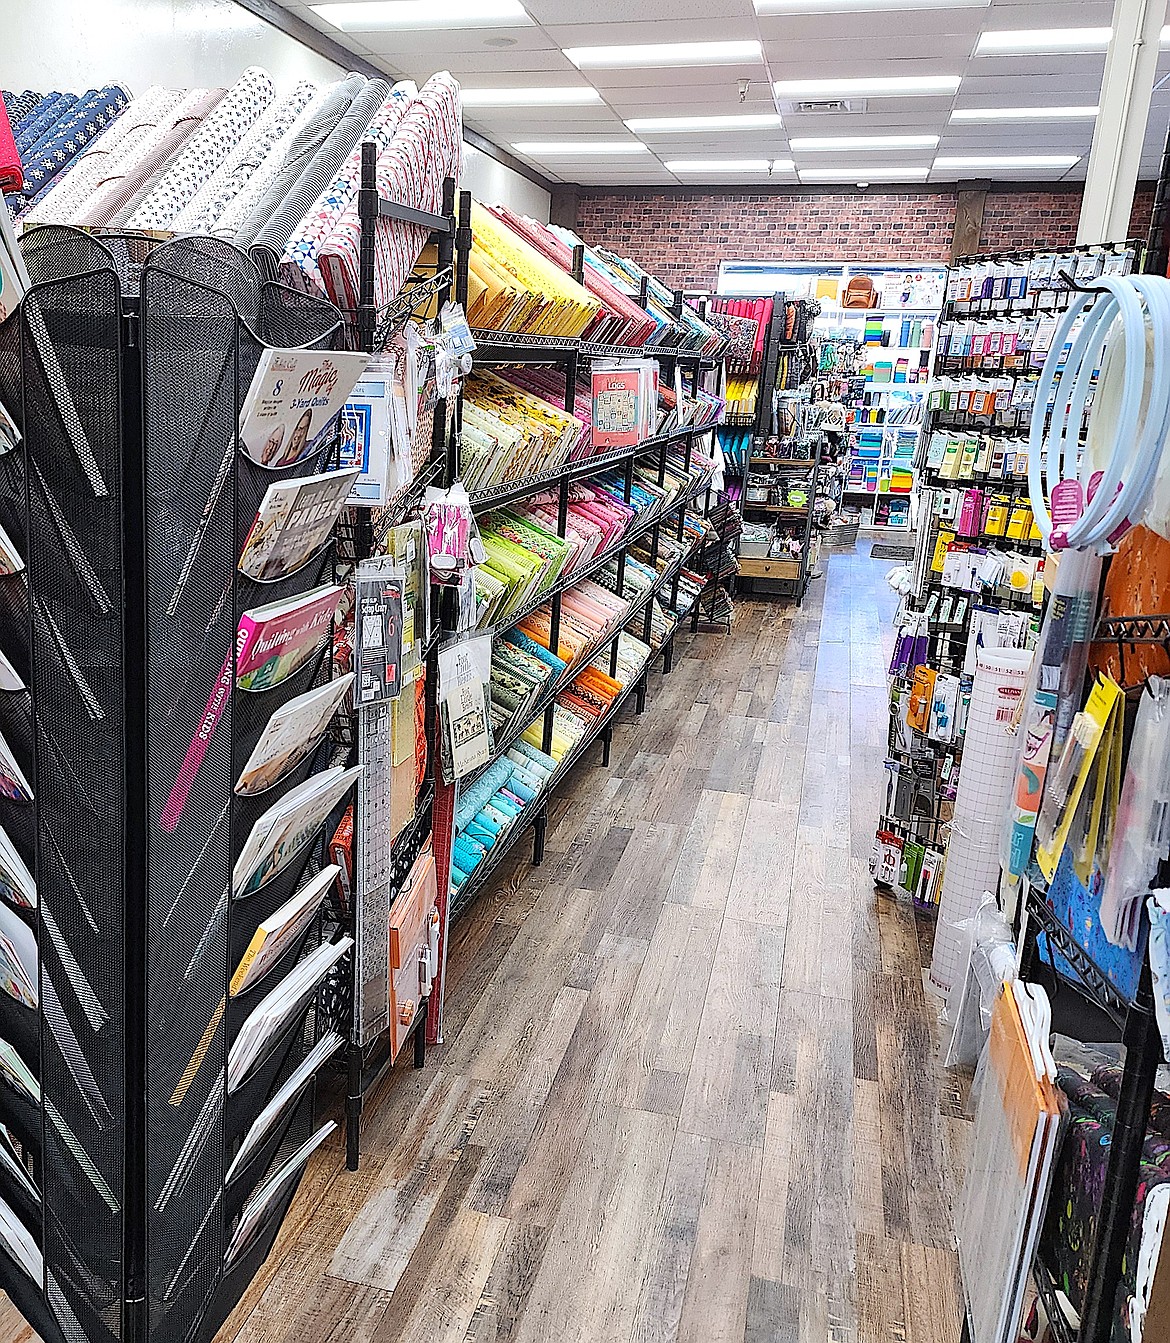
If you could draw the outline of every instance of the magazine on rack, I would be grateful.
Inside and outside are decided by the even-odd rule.
[[[25,567],[24,562],[17,548],[5,531],[0,526],[0,577],[8,577],[23,572]]]
[[[37,908],[37,895],[35,883],[29,870],[4,829],[0,826],[0,895],[10,903],[23,908]]]
[[[241,409],[239,439],[244,452],[257,464],[272,469],[286,468],[307,459],[325,445],[327,434],[369,361],[369,354],[289,349],[266,349],[262,354]]]
[[[20,1156],[7,1129],[0,1125],[0,1165],[20,1187],[34,1203],[39,1204],[41,1200],[41,1193]]]
[[[345,936],[335,943],[323,942],[295,966],[257,1005],[244,1021],[229,1051],[228,1066],[228,1091],[232,1091],[240,1086],[260,1058],[273,1035],[305,1006],[326,974],[354,944],[352,938]]]
[[[34,799],[32,789],[4,737],[0,733],[0,796],[10,801],[22,803],[31,803]]]
[[[18,446],[22,436],[7,408],[0,401],[0,456]]]
[[[315,748],[354,681],[354,673],[349,673],[292,699],[275,711],[250,756],[235,787],[235,793],[244,796],[253,796],[264,792],[297,767]]]
[[[0,649],[0,691],[14,692],[26,689],[25,684],[14,666],[4,653]]]
[[[6,1201],[0,1197],[0,1233],[12,1257],[30,1276],[38,1286],[42,1283],[44,1271],[43,1258],[35,1239]]]
[[[257,819],[236,863],[233,875],[233,896],[240,898],[253,894],[286,867],[315,836],[334,807],[350,788],[361,772],[361,765],[347,769],[337,766],[314,775],[287,793]]]
[[[7,905],[0,901],[0,987],[18,1002],[35,1009],[38,1005],[39,957],[36,940],[28,925]]]
[[[298,1176],[312,1154],[337,1126],[335,1121],[328,1121],[292,1154],[285,1163],[281,1166],[260,1185],[246,1202],[226,1253],[225,1264],[229,1268],[251,1245],[274,1205]]]
[[[241,572],[256,581],[272,581],[293,573],[317,553],[329,538],[359,471],[352,470],[331,472],[270,484],[243,548],[238,567]]]
[[[39,1106],[41,1102],[41,1090],[39,1082],[12,1045],[5,1040],[0,1039],[0,1075],[11,1083],[15,1089],[33,1104]]]
[[[248,1131],[227,1172],[226,1180],[230,1182],[237,1171],[245,1167],[249,1159],[271,1131],[280,1118],[313,1076],[336,1052],[344,1042],[341,1036],[331,1030],[319,1040],[261,1111]]]
[[[241,690],[256,692],[274,688],[305,665],[322,646],[330,630],[342,588],[328,584],[295,597],[245,611],[241,617],[235,649],[226,657],[160,820],[165,829],[172,832],[177,828],[196,776],[222,713],[230,698],[234,663],[237,684]]]
[[[263,978],[314,919],[333,881],[341,871],[337,865],[330,865],[317,874],[300,892],[288,900],[258,926],[230,982],[229,992],[234,997],[251,988]]]
[[[257,692],[269,689],[281,683],[303,666],[322,645],[331,627],[343,589],[334,585],[324,585],[309,592],[245,611],[241,617],[238,636],[237,685],[244,690]]]

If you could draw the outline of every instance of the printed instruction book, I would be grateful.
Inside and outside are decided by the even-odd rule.
[[[342,592],[338,585],[324,585],[309,592],[245,611],[240,620],[236,666],[237,685],[240,689],[255,692],[266,690],[280,684],[304,665],[323,644],[331,627]]]
[[[336,1031],[329,1031],[315,1045],[261,1111],[248,1131],[227,1172],[226,1179],[229,1183],[237,1171],[243,1169],[252,1155],[261,1144],[287,1109],[303,1091],[304,1087],[345,1042]]]
[[[37,893],[33,877],[5,830],[0,826],[0,895],[10,903],[23,908],[37,908]]]
[[[308,1139],[274,1172],[258,1187],[245,1204],[226,1253],[225,1264],[229,1267],[251,1244],[281,1197],[298,1177],[312,1154],[337,1126],[331,1119]]]
[[[292,789],[257,819],[235,866],[233,877],[233,895],[242,899],[258,890],[285,868],[315,836],[333,808],[350,788],[361,772],[361,765],[347,769],[337,766],[318,773]]]
[[[0,733],[0,796],[12,802],[31,803],[34,799],[32,788],[4,737]]]
[[[318,873],[301,891],[288,900],[258,926],[231,979],[229,990],[231,996],[237,996],[257,984],[314,919],[332,883],[341,870],[337,865],[331,864]]]
[[[226,657],[159,822],[171,833],[177,828],[204,756],[231,695],[234,663],[237,685],[243,690],[257,692],[273,688],[302,667],[325,642],[343,589],[330,584],[294,597],[245,611],[241,617],[235,649]]]
[[[34,1009],[38,1006],[39,956],[36,940],[29,926],[7,905],[0,903],[0,987],[19,1003]]]
[[[349,673],[290,700],[275,711],[250,756],[235,787],[235,792],[242,796],[253,796],[264,792],[297,767],[316,747],[354,681],[354,673]]]
[[[228,1060],[228,1092],[238,1088],[261,1057],[273,1035],[305,1006],[326,974],[353,946],[352,938],[344,936],[336,942],[322,942],[293,968],[256,1006],[244,1021],[231,1045]]]
[[[324,473],[271,484],[268,488],[243,548],[238,567],[240,571],[257,582],[273,581],[293,573],[312,558],[328,540],[358,472],[350,470]]]
[[[286,468],[306,459],[325,446],[330,429],[369,361],[369,354],[289,349],[266,349],[261,356],[241,410],[239,440],[245,454],[258,465],[271,469]]]

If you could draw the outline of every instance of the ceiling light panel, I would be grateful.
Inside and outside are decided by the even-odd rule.
[[[618,68],[664,66],[693,66],[758,62],[762,60],[760,43],[756,40],[646,44],[567,48],[563,54],[578,67]]]
[[[1112,31],[1109,27],[986,31],[980,35],[975,55],[1050,54],[1069,52],[1089,52],[1104,51],[1108,46]]]
[[[956,75],[932,75],[928,76],[912,76],[776,81],[774,88],[777,97],[787,99],[816,100],[821,99],[912,96],[928,96],[945,97],[953,94],[960,87],[961,77]]]
[[[518,88],[464,88],[460,91],[464,107],[485,108],[506,108],[532,106],[570,106],[600,103],[601,98],[596,89],[589,87],[534,86]]]
[[[665,162],[665,167],[672,172],[685,174],[720,173],[767,173],[771,166],[768,160],[734,159],[698,159],[696,160],[670,160]]]
[[[847,168],[800,168],[798,172],[801,182],[862,182],[885,181],[902,182],[925,181],[930,169],[923,166],[878,167],[862,164]]]
[[[1020,155],[938,156],[934,161],[934,169],[966,169],[977,170],[1000,169],[1053,168],[1069,169],[1080,161],[1080,155],[1055,155]]]
[[[534,157],[590,156],[603,157],[617,155],[649,153],[647,146],[637,141],[623,140],[606,141],[577,141],[523,142],[513,143],[512,148],[517,152]]]
[[[952,110],[950,121],[971,123],[1005,121],[1025,121],[1093,119],[1098,115],[1099,107],[1093,106],[1047,107],[1019,108],[965,108]]]
[[[990,6],[991,0],[755,0],[756,11],[759,15],[849,13],[879,10],[909,10],[982,8]]]
[[[757,114],[728,114],[692,116],[637,118],[627,120],[625,124],[630,131],[640,134],[669,134],[702,131],[740,131],[752,129],[778,128],[782,126],[782,118],[777,113],[761,113]]]
[[[348,0],[344,2],[309,6],[315,14],[339,29],[358,32],[400,28],[476,27],[486,25],[509,25],[530,24],[531,20],[519,0]]]
[[[876,151],[892,149],[933,149],[939,144],[939,135],[890,135],[886,136],[847,136],[790,138],[789,142],[793,151]]]

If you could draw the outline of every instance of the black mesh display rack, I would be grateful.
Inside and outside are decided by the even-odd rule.
[[[4,1086],[0,1112],[41,1188],[41,1204],[13,1201],[44,1256],[39,1282],[4,1253],[0,1283],[45,1340],[69,1343],[155,1339],[186,1343],[211,1338],[267,1255],[298,1183],[289,1181],[254,1235],[227,1261],[232,1235],[246,1199],[312,1130],[313,1088],[302,1088],[229,1183],[226,1174],[253,1119],[301,1059],[313,1029],[311,1000],[289,1016],[236,1088],[228,1092],[227,1055],[245,1017],[297,962],[314,933],[309,928],[256,987],[232,998],[227,982],[257,926],[296,890],[321,850],[311,842],[246,899],[231,898],[234,863],[258,815],[321,765],[313,755],[257,799],[236,797],[234,782],[275,708],[313,684],[326,652],[271,690],[251,694],[236,687],[236,630],[243,610],[308,590],[329,574],[330,548],[276,583],[255,584],[237,571],[237,557],[269,483],[321,469],[333,448],[280,471],[264,470],[236,450],[240,405],[265,347],[327,348],[340,322],[334,306],[265,281],[245,255],[217,239],[100,238],[50,225],[27,234],[23,246],[33,284],[17,315],[0,327],[0,396],[24,426],[23,450],[0,459],[0,517],[27,559],[27,575],[4,579],[7,617],[0,644],[33,693],[0,695],[3,730],[34,788],[33,806],[3,805],[3,824],[36,876],[40,993],[35,1012],[3,996],[1,1032],[40,1078],[39,1108]],[[179,801],[175,790],[196,740],[202,755]]]

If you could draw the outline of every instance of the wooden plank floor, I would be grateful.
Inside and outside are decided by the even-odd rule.
[[[339,1142],[314,1161],[270,1261],[220,1335],[221,1343],[957,1343],[959,1315],[947,1193],[953,1179],[947,1153],[963,1141],[962,1102],[935,1064],[934,1011],[920,985],[931,929],[903,904],[875,898],[867,867],[883,772],[891,594],[865,544],[832,557],[803,606],[740,600],[733,634],[685,636],[672,674],[654,673],[645,715],[624,711],[610,769],[582,766],[555,803],[544,867],[530,869],[524,848],[455,929],[450,958],[446,1040],[422,1072],[399,1071],[385,1087],[367,1126],[361,1172],[346,1174]]]

